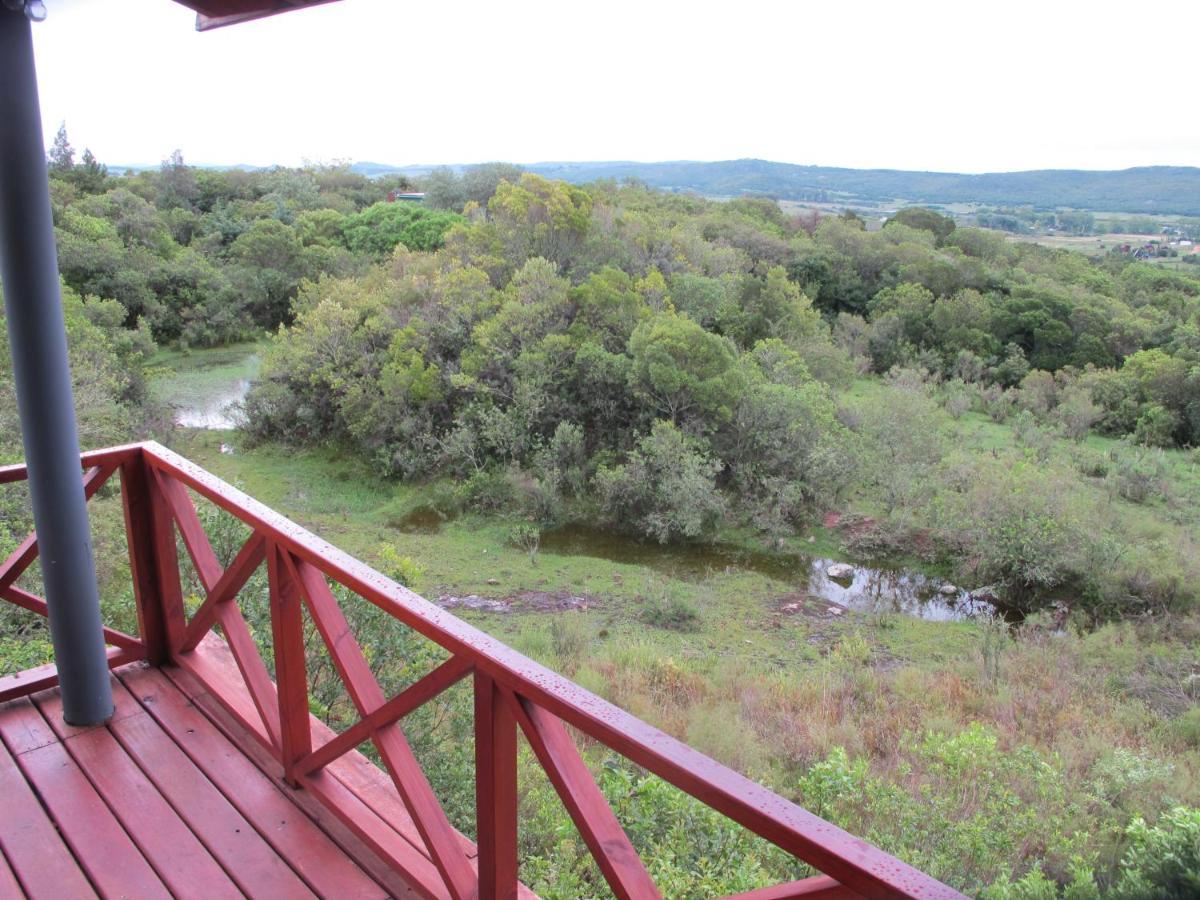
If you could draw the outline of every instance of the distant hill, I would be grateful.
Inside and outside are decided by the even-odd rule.
[[[1200,168],[1156,166],[1113,171],[1045,170],[974,175],[878,169],[855,169],[797,165],[752,159],[715,162],[676,161],[655,163],[619,162],[548,162],[526,165],[528,170],[544,176],[579,183],[603,179],[637,178],[652,187],[677,191],[693,191],[707,196],[766,195],[782,199],[840,202],[977,203],[1000,205],[1030,205],[1043,208],[1066,207],[1098,211],[1200,215]],[[377,163],[356,163],[352,169],[368,175],[403,174],[419,178],[434,166],[395,167]]]

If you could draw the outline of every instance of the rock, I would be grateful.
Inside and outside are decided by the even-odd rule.
[[[851,565],[843,563],[836,563],[827,567],[826,572],[827,577],[834,580],[848,580],[854,578],[854,569]]]
[[[798,602],[792,602],[784,605],[780,608],[782,612],[791,613],[796,613],[802,611],[802,604]]]
[[[938,588],[938,592],[943,596],[948,597],[956,597],[959,592],[959,588],[951,583],[948,582],[943,584]]]
[[[832,606],[827,609],[828,614],[836,616],[840,616],[844,614],[844,609],[837,607]]]
[[[997,591],[995,587],[990,585],[978,588],[970,592],[970,600],[992,604],[996,604],[1000,599]]]

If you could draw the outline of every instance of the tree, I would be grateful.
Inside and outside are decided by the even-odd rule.
[[[433,209],[461,213],[467,200],[467,191],[461,179],[449,167],[440,167],[432,170],[424,179],[425,204]]]
[[[430,251],[441,248],[445,234],[453,225],[465,221],[461,216],[451,213],[434,211],[415,204],[404,202],[380,202],[344,219],[341,227],[344,244],[353,252],[367,254],[381,260],[389,257],[399,243],[411,250]]]
[[[634,331],[629,340],[629,353],[632,358],[631,376],[634,390],[675,425],[687,423],[697,430],[707,430],[729,417],[739,387],[734,366],[736,352],[727,340],[704,329],[686,317],[670,313],[662,313],[641,323]]]
[[[78,187],[81,192],[88,194],[97,194],[105,190],[108,182],[108,173],[107,166],[99,162],[92,153],[89,148],[85,148],[81,160],[81,164],[74,167],[69,174],[69,180]]]
[[[190,208],[199,195],[199,190],[194,170],[185,163],[181,150],[175,149],[160,166],[159,191],[157,205],[164,210],[176,207]]]
[[[75,165],[74,156],[74,151],[68,139],[65,123],[61,123],[54,139],[49,155],[49,169],[52,174],[63,175],[71,171]]]
[[[889,512],[915,505],[930,489],[930,474],[943,453],[943,442],[939,432],[940,418],[936,405],[919,390],[895,389],[874,394],[858,404],[856,410],[858,421],[856,429],[862,437],[864,458],[867,465],[866,477],[877,486],[881,493],[885,508]]]
[[[930,209],[919,207],[907,207],[899,211],[885,222],[884,228],[902,225],[930,232],[935,235],[939,245],[945,241],[955,230],[956,224],[952,218],[940,214]]]

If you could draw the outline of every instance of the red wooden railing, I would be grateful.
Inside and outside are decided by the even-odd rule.
[[[616,896],[641,899],[661,896],[580,755],[567,725],[650,771],[825,874],[737,896],[759,900],[807,897],[959,897],[959,893],[659,731],[414,594],[169,450],[153,442],[87,453],[81,459],[88,498],[119,470],[140,636],[105,630],[112,667],[140,659],[177,665],[193,676],[278,759],[288,782],[311,793],[427,897],[517,897],[517,731],[522,731]],[[474,862],[450,823],[405,737],[398,720],[469,675],[474,680],[478,856]],[[370,669],[328,582],[340,584],[450,652],[450,659],[393,697],[387,698]],[[321,773],[325,766],[367,741],[373,743],[428,852],[428,859],[407,857],[376,841],[360,813]],[[316,626],[360,719],[338,735],[315,731],[309,712],[303,610]],[[275,674],[273,682],[237,601],[238,592],[263,561],[267,565]],[[248,525],[252,532],[228,567],[222,568],[203,529],[188,488]],[[14,584],[38,553],[33,534],[0,567],[0,597],[36,613],[46,614],[46,602]],[[176,540],[177,531],[207,595],[190,618],[185,612]],[[56,683],[52,665],[0,680],[0,700],[27,694]],[[236,666],[235,677],[213,649],[212,627],[219,625]],[[0,467],[0,484],[23,480],[24,466]]]

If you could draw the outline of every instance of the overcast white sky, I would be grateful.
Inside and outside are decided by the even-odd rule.
[[[804,164],[980,172],[1044,168],[1118,168],[1151,164],[1200,165],[1200,114],[1196,59],[1198,21],[1192,4],[1150,8],[1129,4],[1010,0],[1006,3],[858,2],[605,0],[595,3],[482,0],[348,0],[203,34],[193,31],[193,13],[169,0],[45,0],[50,18],[34,28],[47,144],[64,119],[77,152],[86,146],[110,164],[156,163],[177,147],[193,163],[291,164],[344,159],[406,164],[488,161],[724,159],[754,157]]]

